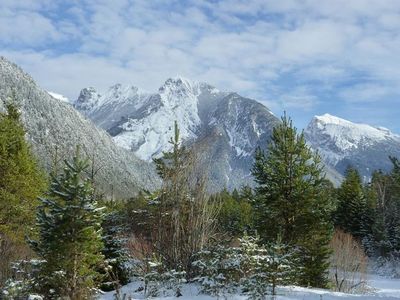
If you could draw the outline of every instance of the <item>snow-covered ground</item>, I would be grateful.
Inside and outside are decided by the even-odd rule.
[[[313,300],[348,299],[361,299],[365,300],[378,299],[386,300],[395,299],[400,299],[400,279],[392,279],[376,275],[369,275],[368,284],[371,288],[370,292],[366,294],[348,294],[329,291],[330,290],[304,288],[295,286],[289,287],[283,287],[278,290],[278,296],[274,299],[283,300],[291,300],[308,299]],[[207,300],[216,299],[216,297],[200,294],[197,286],[192,284],[188,284],[183,287],[182,291],[183,297],[178,298],[171,296],[160,296],[152,299],[168,300],[173,299],[188,300],[192,299],[197,300]],[[134,282],[122,288],[122,294],[129,296],[133,299],[145,299],[143,292],[138,292],[136,291],[141,284],[138,282]],[[247,296],[239,295],[232,295],[228,294],[225,299],[239,300],[243,300],[247,299]],[[99,297],[100,300],[114,300],[114,292],[109,292]],[[220,299],[224,299],[222,296]]]

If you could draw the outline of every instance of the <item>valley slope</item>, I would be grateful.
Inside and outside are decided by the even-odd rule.
[[[16,65],[0,56],[0,100],[0,110],[4,109],[2,101],[7,101],[14,90],[17,99],[17,103],[22,115],[22,119],[26,129],[28,138],[40,162],[49,170],[54,164],[57,152],[58,158],[71,158],[77,145],[81,146],[82,153],[94,160],[95,168],[98,172],[95,178],[98,186],[111,197],[130,197],[142,188],[153,189],[159,186],[160,182],[152,165],[139,159],[133,153],[115,145],[111,137],[103,130],[96,127],[91,121],[86,119],[68,103],[56,99],[37,85],[32,78]]]

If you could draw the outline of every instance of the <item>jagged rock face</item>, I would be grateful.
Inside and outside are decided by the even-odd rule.
[[[314,149],[318,149],[326,164],[336,169],[339,173],[344,174],[348,166],[357,168],[366,181],[374,170],[381,169],[388,172],[392,166],[388,156],[393,156],[400,157],[400,136],[389,131],[388,129],[380,127],[376,128],[365,124],[358,124],[327,114],[320,116],[315,116],[309,124],[305,131],[306,138],[309,143]]]
[[[141,158],[148,161],[171,148],[169,141],[173,134],[173,126],[175,119],[179,126],[182,140],[187,144],[202,149],[202,163],[209,166],[208,171],[209,180],[212,190],[218,190],[225,187],[230,189],[253,183],[250,173],[255,149],[259,146],[266,147],[274,126],[279,123],[278,119],[263,105],[254,100],[245,98],[235,93],[222,92],[208,84],[194,82],[181,78],[174,78],[167,80],[157,93],[146,93],[133,86],[114,85],[103,95],[97,98],[97,93],[93,90],[90,94],[94,97],[86,97],[89,93],[84,89],[74,106],[91,119],[99,126],[109,132],[118,145],[132,151]],[[85,107],[92,107],[89,111]]]
[[[77,145],[81,146],[82,152],[94,160],[97,172],[96,181],[101,190],[110,196],[112,194],[116,197],[130,197],[141,188],[153,189],[159,186],[160,182],[152,165],[137,158],[131,151],[127,151],[115,145],[111,136],[81,115],[69,104],[56,99],[38,86],[28,74],[24,73],[21,69],[0,56],[0,99],[5,100],[11,93],[11,89],[15,91],[22,114],[22,119],[27,131],[27,137],[39,159],[47,169],[51,166],[57,149],[59,157],[71,158]],[[89,103],[87,99],[96,99],[96,94],[94,90],[88,89],[81,93],[81,97],[74,105],[80,105],[81,110],[89,112],[95,106],[97,102]],[[0,101],[0,109],[2,109],[2,101]]]
[[[96,93],[95,89],[91,87],[87,88],[86,88],[81,91],[79,96],[74,105],[80,111],[85,115],[91,111],[95,106],[97,104],[98,100],[100,97],[100,95]]]

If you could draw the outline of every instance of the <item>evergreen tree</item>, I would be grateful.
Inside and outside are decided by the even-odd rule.
[[[129,256],[126,246],[126,240],[125,236],[127,229],[124,223],[123,215],[118,209],[117,205],[112,202],[106,204],[108,209],[108,210],[104,217],[102,224],[103,234],[102,238],[104,247],[102,252],[105,258],[105,262],[107,266],[105,280],[101,286],[102,290],[114,290],[115,288],[128,283],[130,278],[131,273],[128,266]]]
[[[338,200],[337,208],[334,219],[335,225],[346,232],[351,234],[360,241],[361,241],[370,234],[371,230],[370,226],[372,221],[370,214],[370,210],[364,192],[360,176],[357,170],[349,167],[346,172],[346,176],[339,189],[337,194]]]
[[[388,238],[391,247],[391,251],[396,252],[400,252],[400,163],[399,159],[393,157],[389,157],[393,165],[393,168],[389,175],[390,176],[389,197],[387,203],[387,207],[385,216],[386,222],[386,226],[388,234]]]
[[[242,238],[239,239],[240,244],[240,248],[238,249],[240,261],[239,267],[241,272],[241,279],[240,281],[243,286],[244,291],[248,294],[248,299],[264,299],[272,283],[269,276],[272,275],[271,268],[272,258],[265,247],[259,245],[260,241],[259,236],[249,236],[245,233]]]
[[[46,179],[44,174],[39,168],[25,139],[25,131],[22,124],[19,111],[15,104],[16,100],[14,95],[5,105],[6,109],[6,113],[0,113],[0,289],[5,280],[11,276],[11,262],[19,259],[26,258],[30,252],[25,240],[25,235],[30,234],[35,221],[35,209],[38,204],[37,198],[46,188]]]
[[[46,298],[53,299],[67,297],[72,300],[87,299],[92,292],[92,288],[96,286],[99,274],[96,270],[103,261],[101,234],[101,225],[102,209],[98,207],[97,202],[93,199],[89,179],[85,178],[84,173],[88,166],[88,162],[80,159],[78,150],[72,162],[65,161],[64,173],[53,179],[50,190],[47,197],[40,199],[42,203],[38,209],[37,218],[37,225],[39,229],[39,239],[32,242],[32,246],[40,258],[44,260],[37,280],[40,287],[40,291]]]
[[[267,247],[267,251],[269,255],[269,259],[266,265],[267,282],[271,285],[271,289],[272,295],[276,295],[276,289],[278,285],[296,284],[296,275],[302,272],[301,268],[300,268],[296,257],[297,253],[296,254],[297,248],[290,248],[286,245],[282,243],[281,239],[282,238],[278,236],[277,240],[273,243],[269,243]]]
[[[6,103],[6,113],[0,113],[0,244],[3,235],[20,242],[24,241],[24,236],[29,233],[29,230],[34,223],[34,214],[35,208],[38,204],[37,197],[46,189],[46,183],[44,174],[39,168],[25,139],[25,131],[20,119],[20,114],[14,103],[15,99]]]
[[[251,202],[247,198],[243,198],[238,192],[231,194],[225,188],[224,190],[214,195],[211,200],[216,203],[220,204],[220,208],[218,216],[218,228],[221,233],[227,234],[231,237],[235,237],[243,235],[244,232],[248,232],[252,230],[253,224],[253,212]]]
[[[159,191],[152,193],[144,191],[140,191],[135,197],[128,200],[123,203],[123,208],[124,222],[129,228],[130,232],[134,234],[135,236],[150,240],[156,229],[157,225],[159,221],[158,214],[159,216]]]
[[[360,221],[362,227],[369,229],[369,234],[363,238],[363,244],[366,249],[368,254],[378,256],[389,257],[394,253],[400,250],[400,168],[398,158],[390,157],[393,167],[392,171],[386,174],[381,171],[375,171],[372,176],[371,182],[367,188],[365,193],[367,200],[367,217],[361,218]]]
[[[320,157],[307,146],[303,133],[298,134],[290,119],[284,116],[281,124],[274,128],[267,154],[259,149],[256,154],[252,173],[258,185],[256,191],[254,206],[257,214],[257,225],[260,236],[267,242],[274,241],[280,234],[283,243],[291,247],[297,247],[301,250],[300,263],[303,270],[299,282],[304,285],[321,286],[326,285],[326,273],[328,266],[327,259],[329,255],[328,245],[332,232],[332,228],[329,218],[332,203],[325,191],[325,182],[320,161]]]

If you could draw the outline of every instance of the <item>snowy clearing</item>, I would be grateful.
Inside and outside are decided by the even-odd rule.
[[[275,299],[281,300],[292,299],[328,300],[333,299],[361,299],[365,300],[376,299],[382,299],[386,300],[393,299],[400,299],[400,279],[393,279],[375,275],[369,275],[368,285],[371,287],[372,291],[367,294],[347,294],[321,289],[312,289],[294,286],[279,288],[278,295]],[[217,299],[217,297],[199,294],[198,286],[192,284],[188,284],[183,287],[182,292],[183,296],[178,298],[170,295],[156,297],[150,299],[164,299],[162,300],[173,299],[188,300],[192,299],[197,300],[202,300]],[[133,282],[122,288],[122,294],[127,294],[127,300],[129,296],[133,299],[145,299],[143,292],[137,292],[136,290],[141,286],[141,282]],[[243,300],[248,298],[244,295],[238,295],[229,294],[219,298],[222,299]],[[114,292],[109,292],[100,296],[98,300],[114,300]],[[271,296],[266,297],[268,300]]]

